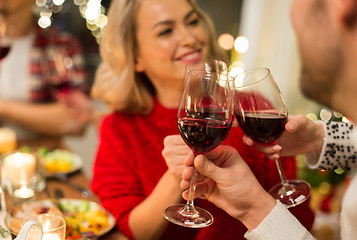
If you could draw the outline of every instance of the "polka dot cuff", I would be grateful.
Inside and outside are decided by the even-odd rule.
[[[351,139],[353,131],[354,126],[352,123],[334,122],[324,122],[325,133],[324,144],[317,164],[308,166],[312,168],[327,169],[334,169],[341,168],[346,170],[350,170],[352,168],[357,168],[357,152]]]

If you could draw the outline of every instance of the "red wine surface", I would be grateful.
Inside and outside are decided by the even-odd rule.
[[[5,46],[7,47],[3,46],[0,46],[0,60],[1,60],[6,57],[10,50],[10,46]]]
[[[254,140],[254,141],[262,143],[275,143],[284,131],[287,120],[287,115],[281,114],[282,113],[277,113],[261,112],[255,113],[251,111],[248,111],[243,113],[236,113],[237,120],[239,125],[246,135]]]
[[[224,121],[218,120],[197,119],[191,118],[184,118],[178,121],[178,127],[181,135],[183,139],[186,143],[192,149],[195,154],[202,154],[207,152],[213,149],[219,145],[227,136],[232,125]]]

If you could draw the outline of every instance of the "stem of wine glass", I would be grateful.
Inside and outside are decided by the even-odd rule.
[[[275,160],[281,181],[282,187],[280,188],[278,193],[281,195],[289,196],[293,194],[295,190],[295,187],[288,182],[287,180],[284,172],[282,166],[280,159],[281,158],[276,158]]]
[[[186,211],[194,213],[194,196],[196,187],[196,183],[198,174],[196,169],[194,167],[194,174],[191,179],[189,193],[188,199],[185,207],[186,209]]]
[[[196,184],[198,175],[198,173],[195,167],[194,168],[194,173],[192,177],[191,178],[189,192],[188,198],[186,203],[184,207],[180,213],[185,216],[198,216],[199,212],[195,209],[194,204],[194,197],[196,188]],[[198,155],[194,153],[195,158]]]
[[[284,172],[282,166],[280,159],[281,158],[275,158],[275,163],[276,163],[280,178],[281,178],[282,185],[284,186],[288,185],[286,177]]]

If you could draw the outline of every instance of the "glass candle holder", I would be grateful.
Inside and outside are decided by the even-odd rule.
[[[65,240],[66,234],[66,223],[63,217],[59,215],[55,214],[50,214],[47,213],[43,214],[36,214],[32,215],[29,219],[24,218],[24,224],[29,220],[37,221],[41,226],[43,231],[39,231],[38,228],[33,228],[29,230],[28,234],[27,239],[38,239],[39,235],[42,235],[42,240]]]
[[[18,202],[23,202],[35,196],[35,192],[39,190],[39,183],[43,184],[43,178],[39,168],[38,161],[32,154],[26,153],[15,152],[8,155],[4,157],[2,165],[2,176],[3,185],[12,197],[15,204]]]

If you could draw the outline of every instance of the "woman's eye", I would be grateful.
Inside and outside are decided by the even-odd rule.
[[[190,21],[187,23],[190,25],[197,25],[199,23],[199,19],[194,19]]]
[[[160,32],[159,32],[158,36],[161,36],[166,35],[172,32],[172,29],[166,29],[164,30]]]

